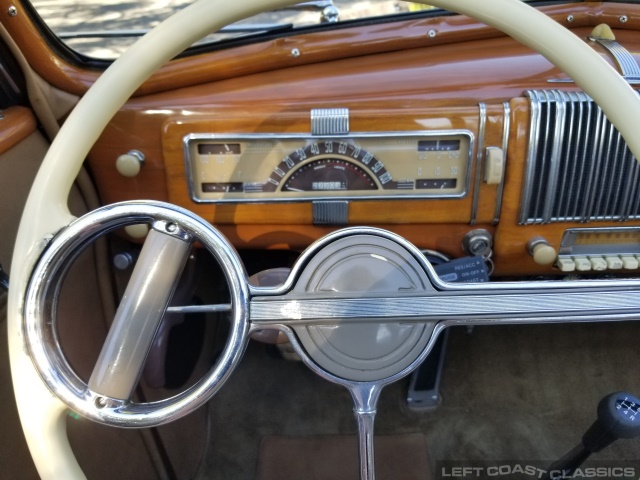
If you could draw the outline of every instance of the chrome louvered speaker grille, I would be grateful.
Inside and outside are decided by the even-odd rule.
[[[626,220],[640,218],[640,198],[637,185],[640,178],[640,166],[619,133],[589,96],[580,92],[564,92],[553,90],[537,91],[531,90],[524,93],[531,101],[531,125],[524,186],[519,220],[521,224],[536,224],[565,221],[582,221]]]

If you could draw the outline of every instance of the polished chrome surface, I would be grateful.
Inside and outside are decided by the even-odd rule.
[[[200,313],[228,312],[232,310],[232,304],[219,304],[217,305],[204,305],[182,306],[171,306],[167,308],[166,312],[173,314]]]
[[[640,227],[600,227],[598,228],[572,228],[565,231],[562,238],[558,252],[560,256],[603,256],[612,255],[616,256],[625,255],[635,256],[640,254]]]
[[[619,68],[622,75],[625,79],[640,80],[640,68],[632,54],[628,50],[615,40],[607,39],[598,37],[590,36],[589,39],[597,43],[606,49],[612,56],[615,60]]]
[[[484,153],[485,135],[487,116],[486,103],[479,103],[479,122],[477,147],[474,187],[470,225],[475,225],[478,211],[480,190],[481,181],[484,175],[484,161],[483,163]],[[472,148],[469,149],[472,153]]]
[[[538,135],[540,116],[540,103],[537,92],[533,91],[529,94],[530,100],[530,128],[529,133],[527,159],[525,175],[521,197],[520,214],[520,223],[525,223],[528,213],[528,209],[531,202],[531,198],[533,194],[533,179],[535,172],[536,163],[533,159],[537,158]]]
[[[165,220],[157,220],[151,224],[151,229],[162,234],[169,236],[174,237],[185,242],[191,243],[193,240],[193,236],[187,231],[174,222]]]
[[[567,78],[558,78],[554,79],[548,79],[547,82],[550,83],[558,83],[562,84],[571,83],[575,83],[573,79]],[[640,83],[640,78],[628,77],[622,77],[631,85],[639,85]]]
[[[485,292],[469,293],[460,291],[438,292],[430,296],[410,297],[298,299],[286,300],[266,298],[254,298],[251,303],[251,321],[253,325],[264,327],[284,322],[288,325],[327,325],[359,323],[363,320],[373,323],[386,323],[395,320],[404,324],[430,322],[450,318],[468,318],[522,323],[526,323],[526,319],[550,321],[584,321],[596,319],[604,320],[623,315],[627,317],[640,318],[640,287],[624,292],[600,290],[581,292],[565,291],[556,293],[531,291],[516,293],[508,293],[488,288]]]
[[[496,204],[494,212],[494,217],[493,224],[496,225],[499,223],[503,200],[505,180],[505,173],[507,165],[508,152],[511,117],[511,110],[509,102],[504,102],[503,105],[504,112],[503,125],[502,146],[501,147],[505,157],[503,168],[502,177],[497,189],[496,198]]]
[[[334,201],[326,200],[324,201],[313,201],[312,206],[313,224],[320,226],[346,226],[348,223],[349,201]]]
[[[354,403],[354,412],[358,427],[359,463],[360,461],[360,480],[375,480],[374,432],[374,427],[375,417],[377,412],[376,407],[382,387],[375,383],[365,383],[349,387]]]
[[[349,133],[349,109],[345,108],[334,108],[332,109],[313,109],[310,111],[311,129],[311,135],[328,136],[345,135]]]
[[[251,320],[253,327],[300,324],[332,324],[357,321],[362,318],[374,322],[388,322],[392,317],[402,322],[421,322],[441,319],[462,320],[466,323],[526,323],[607,320],[640,318],[640,280],[593,280],[518,282],[499,282],[472,284],[446,283],[439,279],[432,267],[415,247],[400,237],[389,232],[373,228],[349,228],[332,233],[314,244],[298,260],[285,284],[274,288],[251,287]],[[323,295],[319,293],[303,295],[286,294],[291,290],[303,267],[316,252],[341,237],[351,235],[379,235],[393,240],[416,256],[430,279],[433,291],[420,295],[404,295],[400,293],[389,297],[361,294]]]
[[[640,209],[637,182],[640,168],[621,136],[602,111],[586,94],[580,92],[542,91],[531,90],[524,93],[530,98],[531,106],[530,113],[531,125],[526,168],[519,220],[520,224],[539,224],[570,221],[597,221],[626,220],[640,218]]]
[[[127,152],[127,154],[136,158],[139,162],[140,164],[144,164],[144,163],[146,159],[144,153],[138,150],[134,149]]]
[[[491,255],[493,244],[493,239],[490,233],[484,229],[475,229],[468,232],[463,238],[462,245],[463,250],[467,255],[476,256],[488,257]]]
[[[547,183],[546,195],[543,200],[543,217],[548,219],[551,215],[557,192],[556,186],[558,179],[561,157],[561,152],[564,144],[565,124],[566,106],[560,93],[556,91],[544,92],[547,96],[547,101],[555,101],[556,107],[555,129],[553,135],[553,140],[551,148],[551,155],[549,159],[549,173]]]
[[[39,373],[52,392],[76,412],[98,422],[125,427],[154,426],[174,420],[193,411],[208,400],[221,386],[238,364],[248,341],[248,309],[249,293],[247,276],[234,249],[221,234],[202,219],[179,207],[158,202],[126,202],[101,208],[76,220],[56,235],[43,253],[31,277],[25,302],[25,316],[24,333],[30,354]],[[109,398],[91,391],[73,370],[64,357],[57,338],[56,299],[63,277],[75,257],[95,239],[108,232],[126,225],[144,223],[152,224],[159,221],[173,224],[202,244],[218,261],[229,285],[232,306],[229,341],[213,367],[202,379],[185,391],[173,397],[152,403],[137,403],[127,400]]]
[[[617,65],[622,77],[631,85],[636,85],[640,83],[640,68],[634,57],[625,47],[615,40],[597,37],[589,35],[588,39],[599,44],[612,56]],[[548,83],[573,83],[573,80],[568,78],[563,78],[559,79],[549,79]]]

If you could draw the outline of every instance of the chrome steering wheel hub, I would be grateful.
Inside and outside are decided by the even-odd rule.
[[[390,238],[371,234],[359,234],[336,239],[316,253],[301,273],[289,297],[334,296],[357,295],[361,298],[385,296],[407,297],[434,290],[425,272],[415,256],[421,254],[416,250],[412,252]],[[426,348],[436,322],[402,324],[398,322],[383,323],[361,318],[358,322],[344,325],[300,325],[293,328],[306,352],[321,367],[336,376],[354,381],[369,382],[394,376],[414,363]]]

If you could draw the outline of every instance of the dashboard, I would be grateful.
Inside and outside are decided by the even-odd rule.
[[[179,81],[171,66],[152,77],[112,120],[88,158],[103,203],[142,198],[165,200],[192,210],[220,228],[237,248],[301,250],[325,234],[342,226],[367,225],[393,230],[421,248],[435,250],[456,258],[473,252],[475,241],[486,244],[497,275],[631,274],[639,268],[640,203],[636,185],[640,170],[613,126],[587,96],[547,60],[500,33],[464,17],[453,16],[349,28],[351,40],[346,49],[339,30],[273,40],[177,61],[182,70]],[[640,21],[632,16],[623,24],[613,21],[629,11],[628,4],[576,4],[545,6],[545,11],[586,41],[597,23],[611,23],[618,42],[634,60],[640,50]],[[118,172],[116,159],[133,150],[145,158],[139,173],[131,178]],[[591,46],[615,66],[615,57],[593,41]],[[265,50],[270,51],[270,62],[259,61]],[[292,58],[291,48],[303,53]]]

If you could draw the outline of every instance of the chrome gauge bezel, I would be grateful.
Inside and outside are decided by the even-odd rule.
[[[451,129],[449,130],[409,131],[375,132],[354,132],[343,135],[315,135],[302,133],[290,134],[231,134],[192,133],[184,136],[183,141],[184,159],[190,198],[193,202],[201,204],[242,203],[300,203],[318,201],[406,200],[411,199],[457,199],[466,197],[470,190],[470,182],[475,144],[475,135],[468,129]],[[299,141],[305,146],[314,141],[353,141],[359,139],[374,139],[413,138],[428,139],[447,137],[461,137],[466,137],[468,144],[465,161],[466,167],[463,173],[462,184],[462,190],[454,193],[417,193],[395,194],[386,193],[381,194],[382,190],[373,190],[367,194],[341,195],[332,194],[328,195],[323,195],[311,192],[307,195],[295,197],[283,197],[280,191],[273,192],[273,196],[252,198],[247,193],[241,198],[226,198],[208,199],[199,197],[199,191],[196,187],[192,162],[191,145],[194,143],[216,141],[220,142],[275,141]]]

